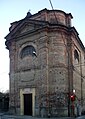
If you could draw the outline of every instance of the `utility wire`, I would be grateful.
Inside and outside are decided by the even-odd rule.
[[[58,23],[58,20],[56,16],[55,11],[53,12],[57,23]],[[51,0],[49,0],[52,10],[54,10]]]
[[[68,52],[67,44],[65,42],[63,38],[63,34],[61,33],[63,41],[67,51]],[[51,0],[49,0],[52,10],[54,10]],[[85,64],[83,63],[79,63],[81,64],[72,64],[74,65],[78,65],[85,66]],[[57,23],[58,21],[55,13],[54,11],[54,16],[55,16]],[[77,66],[75,67],[79,67],[81,66]]]
[[[83,63],[75,64],[74,64],[68,67],[73,67],[73,70],[77,72],[75,73],[78,73],[84,80],[85,78],[85,76],[81,76],[81,74],[76,68],[78,67],[85,66],[84,61]],[[64,44],[66,48],[66,51],[69,52],[68,49],[68,45],[66,44],[64,39],[63,36],[62,31],[61,34]],[[49,0],[52,10],[54,10],[51,0]],[[55,13],[54,11],[54,15],[57,22],[58,24],[58,21]]]
[[[70,66],[69,65],[70,65],[69,61],[70,62],[72,63],[71,59],[69,59],[70,57],[69,58],[69,53],[68,44],[66,44],[63,36],[63,33],[61,31],[61,36],[63,40],[64,45],[65,45],[67,53],[68,53],[68,71],[69,73],[70,68],[69,70]],[[71,66],[72,70],[73,72],[73,70],[77,72],[75,73],[78,73],[81,78],[81,79],[85,79],[84,75],[83,77],[82,74],[82,66],[80,64],[80,73],[73,65],[73,64]],[[56,15],[54,10],[54,15],[57,23],[58,23],[58,19],[57,21],[58,17],[57,19]],[[49,0],[50,4],[52,8],[53,11],[54,9],[53,10],[53,6],[51,0]],[[70,115],[70,106],[68,106],[68,115]],[[70,86],[69,84],[69,89],[68,89],[70,92]],[[69,100],[69,105],[70,103],[70,98]],[[70,80],[69,83],[70,85]],[[69,74],[68,75],[69,77]],[[82,90],[82,89],[81,88],[81,90]],[[81,94],[82,96],[82,93]]]
[[[52,10],[54,10],[53,7],[51,0],[49,0],[50,4],[52,8]]]

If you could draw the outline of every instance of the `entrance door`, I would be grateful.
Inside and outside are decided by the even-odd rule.
[[[32,116],[32,94],[24,94],[24,115],[28,115]]]

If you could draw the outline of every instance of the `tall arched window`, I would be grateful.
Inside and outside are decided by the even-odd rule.
[[[29,46],[24,47],[21,51],[20,57],[23,58],[30,55],[33,56],[36,54],[36,50],[35,49],[32,45],[27,45]]]
[[[74,50],[74,55],[75,61],[76,59],[79,63],[79,55],[77,50]]]

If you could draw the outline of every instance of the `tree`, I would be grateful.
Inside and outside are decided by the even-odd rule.
[[[9,107],[9,92],[8,91],[4,93],[2,92],[0,92],[0,109],[1,113],[3,111],[8,111]]]

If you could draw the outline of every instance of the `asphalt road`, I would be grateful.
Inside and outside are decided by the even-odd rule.
[[[41,118],[28,116],[19,116],[7,115],[2,115],[4,114],[0,115],[0,119],[50,119],[48,118]],[[49,118],[52,119],[73,119],[75,118],[67,117],[57,117],[53,118]]]
[[[0,113],[0,119],[85,119],[85,116],[75,117],[77,118],[71,117],[61,117],[49,118],[42,118],[29,116],[19,116],[9,115],[5,115],[2,113]]]
[[[83,116],[78,117],[75,119],[85,119],[85,115]]]

